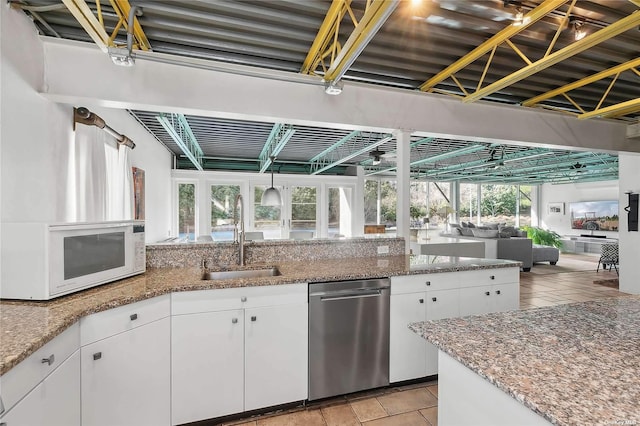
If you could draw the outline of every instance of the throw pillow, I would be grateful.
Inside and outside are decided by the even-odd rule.
[[[473,234],[473,230],[470,228],[459,228],[458,231],[462,234],[460,235],[467,236],[474,236]]]
[[[462,223],[460,223],[463,228],[467,228],[468,227],[468,223],[463,221],[460,222]]]
[[[483,226],[487,228],[486,229],[498,230],[498,223],[483,223]]]
[[[503,235],[503,239],[505,237],[510,237],[517,236],[517,230],[512,226],[503,226],[498,229],[500,234]]]
[[[456,223],[451,223],[449,226],[452,228],[461,228],[461,225]]]
[[[476,227],[472,222],[468,222],[468,228],[476,228]]]
[[[472,230],[472,232],[474,237],[485,238],[497,238],[499,233],[498,234],[498,230],[485,230],[476,228]]]

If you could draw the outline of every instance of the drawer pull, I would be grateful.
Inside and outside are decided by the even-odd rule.
[[[232,321],[233,324],[237,324],[238,323],[238,319],[237,318],[233,318]]]
[[[41,359],[41,363],[45,363],[49,365],[50,366],[55,362],[55,358],[54,354],[52,354],[47,358],[43,358]]]
[[[98,352],[93,354],[93,360],[98,360],[102,358],[102,353],[100,352]]]
[[[257,321],[257,317],[255,316],[251,316],[251,321],[253,322]]]
[[[490,292],[488,291],[486,291],[485,294],[486,296],[490,296]]]
[[[139,314],[135,313],[131,315],[130,316],[130,320],[133,321],[138,319],[138,315]]]
[[[420,298],[422,299],[419,299],[419,303],[423,304],[424,303],[424,299]]]
[[[495,280],[495,275],[491,275],[490,278],[491,280]]]
[[[500,295],[502,293],[500,292],[502,291],[498,290],[497,289],[496,294]]]
[[[245,302],[247,301],[247,297],[243,296],[242,298],[241,296],[241,302]]]
[[[431,284],[431,282],[430,281],[426,281],[425,285],[426,283],[426,286],[430,286]]]
[[[437,301],[437,298],[436,297],[432,297],[432,301],[435,302]]]

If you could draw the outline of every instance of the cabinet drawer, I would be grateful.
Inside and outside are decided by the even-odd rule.
[[[171,294],[172,308],[172,314],[176,315],[239,309],[266,306],[284,305],[298,303],[306,303],[308,287],[306,283],[293,284],[234,288],[194,291],[175,293]]]
[[[480,270],[459,272],[459,287],[466,287],[490,285],[500,284],[515,283],[519,282],[519,268],[506,268],[484,269]]]
[[[116,308],[101,312],[82,318],[80,322],[80,340],[82,346],[149,323],[162,318],[170,316],[171,310],[170,299],[170,295],[165,295],[122,306]]]
[[[457,288],[460,280],[460,272],[456,272],[438,273],[413,275],[397,276],[391,277],[391,294],[402,294],[446,289],[451,288]]]
[[[5,410],[7,411],[23,397],[34,388],[60,365],[64,361],[79,348],[80,341],[79,334],[79,324],[75,323],[62,333],[46,344],[9,371],[0,378],[0,390]]]

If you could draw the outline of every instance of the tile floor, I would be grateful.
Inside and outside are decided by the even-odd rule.
[[[421,383],[366,392],[309,404],[305,407],[300,407],[289,410],[283,414],[267,414],[250,419],[239,420],[225,424],[239,426],[346,426],[355,425],[378,426],[410,426],[414,425],[437,426],[437,403],[438,389],[437,382]],[[598,257],[570,255],[563,254],[558,265],[565,267],[555,268],[547,264],[534,265],[532,272],[520,274],[520,309],[526,309],[593,300],[605,297],[624,295],[615,288],[594,284],[594,280],[608,280],[617,278],[616,272],[607,270],[596,272]]]

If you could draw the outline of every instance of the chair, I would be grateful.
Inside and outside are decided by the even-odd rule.
[[[606,243],[601,245],[601,255],[598,264],[597,271],[598,273],[601,263],[605,271],[609,265],[609,271],[613,265],[615,269],[617,274],[619,275],[618,267],[617,267],[619,260],[619,251],[618,244]]]
[[[314,232],[312,231],[290,231],[289,239],[296,240],[311,239],[313,238]]]
[[[260,240],[264,240],[264,233],[261,231],[254,231],[250,232],[245,232],[245,240],[251,241]]]

